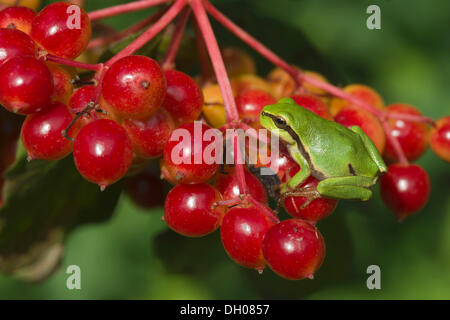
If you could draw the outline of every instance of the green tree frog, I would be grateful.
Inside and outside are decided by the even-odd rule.
[[[306,205],[315,198],[322,196],[337,199],[344,199],[365,201],[371,198],[372,194],[370,187],[376,184],[379,176],[387,171],[387,167],[372,141],[358,126],[354,126],[349,129],[335,122],[327,120],[304,108],[299,106],[291,98],[283,98],[277,104],[265,106],[260,115],[260,124],[272,133],[277,135],[287,144],[290,155],[300,165],[301,170],[288,181],[286,185],[282,186],[282,193],[292,195],[302,195],[308,198]],[[314,191],[308,190],[292,191],[311,175],[320,181]]]

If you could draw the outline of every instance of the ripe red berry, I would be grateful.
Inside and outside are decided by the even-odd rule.
[[[327,105],[319,98],[312,95],[304,94],[299,94],[295,95],[290,96],[298,105],[303,107],[303,108],[307,109],[324,118],[330,120],[332,120],[332,116],[329,110]]]
[[[427,172],[420,166],[415,164],[402,165],[401,164],[393,164],[388,167],[388,172],[381,178],[380,187],[381,195],[384,202],[396,215],[399,221],[403,220],[407,217],[422,209],[428,201],[431,186]]]
[[[215,158],[217,149],[221,150],[222,145],[218,145],[218,141],[213,138],[209,141],[203,141],[205,132],[212,129],[205,124],[198,122],[181,125],[178,129],[173,131],[164,149],[164,158],[162,172],[166,179],[173,183],[199,183],[208,181],[215,175],[219,168],[219,164]]]
[[[164,75],[160,67],[156,61],[150,58],[142,56],[129,56],[119,60],[113,64],[107,72],[103,81],[102,93],[106,102],[117,116],[125,118],[145,119],[152,115],[161,105],[164,99],[166,92],[166,83]]]
[[[80,112],[87,107],[87,106],[93,99],[96,87],[96,86],[91,85],[87,85],[82,87],[75,90],[72,96],[69,101],[69,107],[71,108],[72,112],[76,113]]]
[[[327,217],[336,209],[338,201],[334,199],[324,198],[319,198],[314,200],[310,203],[304,208],[301,207],[306,203],[307,199],[306,197],[298,196],[294,196],[290,197],[286,197],[284,200],[284,207],[289,214],[293,217],[303,219],[308,221],[311,223],[315,223]],[[314,188],[318,186],[319,181],[311,176],[299,187],[304,188]],[[290,170],[289,174],[291,177],[299,171],[300,167],[298,166]],[[281,181],[286,182],[286,178]]]
[[[66,105],[58,102],[54,102],[47,108],[41,112],[27,116],[22,128],[22,141],[31,159],[52,160],[58,160],[64,158],[72,152],[73,146],[73,142],[62,136],[62,131],[68,127],[74,117]],[[67,134],[71,137],[75,137],[79,128],[77,121],[71,128]]]
[[[30,56],[19,56],[10,59],[0,67],[0,103],[11,112],[22,114],[29,114],[38,112],[44,109],[50,105],[50,99],[53,93],[54,88],[52,75],[45,63]]]
[[[421,157],[427,149],[428,145],[428,128],[426,124],[417,122],[411,122],[395,119],[390,119],[389,124],[392,129],[392,133],[398,140],[403,150],[405,155],[409,161],[414,161]],[[399,103],[390,105],[387,109],[388,114],[391,113],[395,113],[415,115],[422,115],[417,109],[409,105]],[[388,161],[393,162],[398,161],[395,151],[389,140],[387,141],[384,155]]]
[[[0,29],[0,65],[12,58],[19,56],[33,56],[35,53],[35,45],[32,39],[28,35],[21,31],[13,29]]]
[[[106,119],[102,119],[91,122],[81,129],[75,140],[74,147],[74,160],[77,168],[81,175],[87,180],[97,184],[103,189],[121,179],[127,172],[132,160],[132,150],[131,143],[124,129],[114,121]]]
[[[71,76],[65,69],[55,64],[51,63],[46,63],[49,69],[52,74],[54,86],[54,90],[52,100],[64,103],[64,104],[68,104],[70,98],[73,92],[73,87],[70,82]]]
[[[185,185],[181,184],[174,187],[169,193],[166,198],[164,209],[164,220],[172,230],[183,235],[191,237],[199,237],[204,236],[213,232],[220,226],[223,216],[225,212],[225,208],[220,206],[212,206],[217,202],[222,200],[220,193],[214,188],[207,184],[195,184]]]
[[[146,169],[140,173],[130,177],[126,179],[125,189],[130,198],[139,206],[145,209],[150,209],[164,204],[164,187],[161,179],[150,170]]]
[[[175,129],[175,125],[169,113],[160,107],[149,119],[143,121],[141,120],[125,119],[122,124],[131,140],[133,146],[133,150],[138,156],[149,159],[162,156],[164,149],[164,147],[171,133]]]
[[[448,162],[450,162],[450,116],[442,118],[437,121],[435,127],[431,129],[430,136],[430,144],[433,150],[439,157]]]
[[[224,200],[232,200],[237,198],[240,196],[241,192],[235,171],[234,169],[229,171],[225,174],[220,174],[216,180],[214,184],[223,196]],[[262,203],[267,204],[268,202],[268,198],[266,190],[260,180],[257,178],[246,169],[245,170],[245,179],[248,189],[249,193],[253,196],[254,199]]]
[[[254,206],[248,207],[237,206],[232,208],[226,213],[221,226],[221,239],[225,250],[232,260],[241,265],[248,268],[256,269],[261,272],[264,268],[266,264],[262,252],[262,244],[263,238],[266,233],[274,224],[267,216],[258,211]]]
[[[18,6],[13,6],[3,9],[5,10],[0,11],[0,28],[16,29],[21,31],[27,34],[30,34],[32,23],[37,14],[31,9],[26,7]]]
[[[321,265],[325,256],[325,244],[321,234],[316,228],[307,222],[299,219],[292,219],[283,221],[269,229],[264,238],[263,243],[263,253],[267,263],[275,273],[285,278],[293,280],[298,280],[306,278],[312,279],[315,273]]]
[[[274,169],[277,175],[280,180],[284,178],[286,174],[290,169],[299,166],[291,157],[285,145],[280,143],[278,153],[278,155],[272,154],[272,149],[268,154],[268,159],[266,159],[264,164],[261,162],[262,158],[258,156],[258,162],[254,167],[272,167],[272,161],[274,161]]]
[[[246,119],[252,122],[258,121],[260,113],[266,105],[276,104],[276,99],[272,95],[267,92],[260,90],[248,90],[239,94],[236,98],[236,105],[241,118]]]
[[[91,24],[88,15],[83,9],[68,2],[61,1],[50,4],[40,11],[32,23],[31,36],[36,43],[49,53],[61,57],[69,59],[73,59],[77,57],[86,49],[91,37]]]
[[[69,101],[69,107],[73,113],[78,113],[83,111],[93,99],[95,94],[96,86],[88,85],[89,86],[84,86],[75,90],[72,95]],[[92,121],[89,113],[83,115],[80,119],[83,123],[85,125]]]
[[[194,121],[198,119],[201,113],[203,105],[203,95],[200,88],[191,77],[177,70],[165,70],[165,76],[167,83],[167,93],[162,105],[172,116],[176,123],[180,124]]]
[[[385,148],[386,142],[386,137],[385,132],[381,124],[376,117],[369,113],[364,110],[346,107],[340,111],[335,117],[334,120],[338,123],[349,128],[353,126],[359,126],[364,132],[372,140],[380,154],[382,154]]]

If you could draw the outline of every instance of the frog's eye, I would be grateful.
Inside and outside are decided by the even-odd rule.
[[[278,117],[274,119],[274,121],[277,127],[282,128],[283,128],[287,126],[287,124],[286,120],[280,117]]]

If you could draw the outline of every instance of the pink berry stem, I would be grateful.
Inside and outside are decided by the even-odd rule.
[[[191,0],[191,6],[204,39],[209,55],[211,59],[216,76],[221,92],[223,98],[227,116],[227,122],[232,123],[239,121],[239,116],[235,102],[233,93],[230,81],[228,77],[221,53],[215,36],[205,9],[201,0]]]
[[[213,206],[216,207],[220,206],[231,207],[240,204],[242,201],[242,199],[238,197],[233,199],[217,201]]]
[[[386,135],[386,137],[390,142],[398,159],[400,164],[407,165],[409,163],[399,142],[397,138],[394,137],[392,133],[392,129],[389,124],[386,120],[382,120],[381,123],[385,131]]]
[[[161,63],[163,69],[171,69],[175,67],[175,60],[182,40],[191,11],[189,7],[185,7],[181,12],[178,18],[176,26],[172,36],[171,42],[164,58]]]
[[[143,9],[170,2],[172,0],[142,0],[140,1],[135,1],[125,4],[110,7],[90,12],[88,15],[91,21],[122,14],[130,12],[137,11]]]
[[[110,44],[114,42],[122,40],[128,36],[136,33],[153,23],[157,20],[167,11],[167,6],[149,17],[126,29],[120,32],[114,33],[114,34],[94,39],[89,42],[88,49],[90,49]]]
[[[134,41],[108,61],[105,65],[110,66],[115,62],[119,60],[124,57],[131,55],[137,51],[155,36],[171,22],[186,5],[187,0],[177,0],[164,15],[154,24],[146,31]]]
[[[421,116],[408,114],[396,113],[387,113],[386,115],[388,118],[413,122],[427,123],[430,125],[434,126],[435,123],[434,120],[428,117]]]
[[[296,69],[291,66],[249,34],[242,29],[224,15],[213,6],[209,2],[205,0],[205,6],[207,10],[214,18],[238,37],[275,65],[286,71],[297,83],[299,86],[302,82],[306,82],[324,90],[329,93],[335,96],[346,100],[353,104],[358,106],[367,111],[370,112],[381,121],[386,132],[387,137],[392,144],[399,160],[402,163],[407,163],[406,157],[397,139],[393,136],[389,125],[386,119],[386,113],[352,96],[341,89],[328,83],[322,81],[310,76],[305,75],[302,71]]]
[[[191,5],[199,28],[203,36],[204,41],[221,91],[227,116],[227,123],[233,128],[239,120],[239,114],[235,102],[233,93],[220,50],[205,9],[202,0],[191,0]],[[259,210],[275,222],[279,222],[278,218],[268,209],[253,198],[248,193],[248,187],[245,178],[245,174],[238,134],[236,130],[233,133],[234,150],[235,172],[241,194]]]
[[[89,64],[75,61],[55,56],[47,54],[42,56],[44,60],[64,65],[78,68],[87,70],[98,71],[102,69],[102,64]]]
[[[245,31],[229,19],[213,6],[209,1],[205,1],[205,8],[216,20],[233,33],[239,38],[246,43],[256,51],[273,63],[283,69],[291,75],[291,77],[297,81],[298,71],[293,68],[278,56],[260,42],[250,35]]]
[[[241,147],[239,139],[238,133],[235,129],[233,132],[234,158],[235,166],[235,172],[237,179],[241,195],[247,195],[248,193],[248,187],[245,180],[245,173],[242,159]]]

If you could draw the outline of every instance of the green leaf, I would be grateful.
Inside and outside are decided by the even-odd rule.
[[[50,162],[37,160],[28,161],[26,151],[19,143],[16,161],[5,175],[4,200],[4,205],[0,210],[0,271],[32,281],[38,281],[50,275],[56,268],[62,255],[64,242],[68,234],[78,226],[88,223],[105,221],[111,216],[118,200],[121,188],[120,184],[114,185],[102,193],[97,186],[86,181],[80,176],[75,167],[71,156],[59,161]]]

